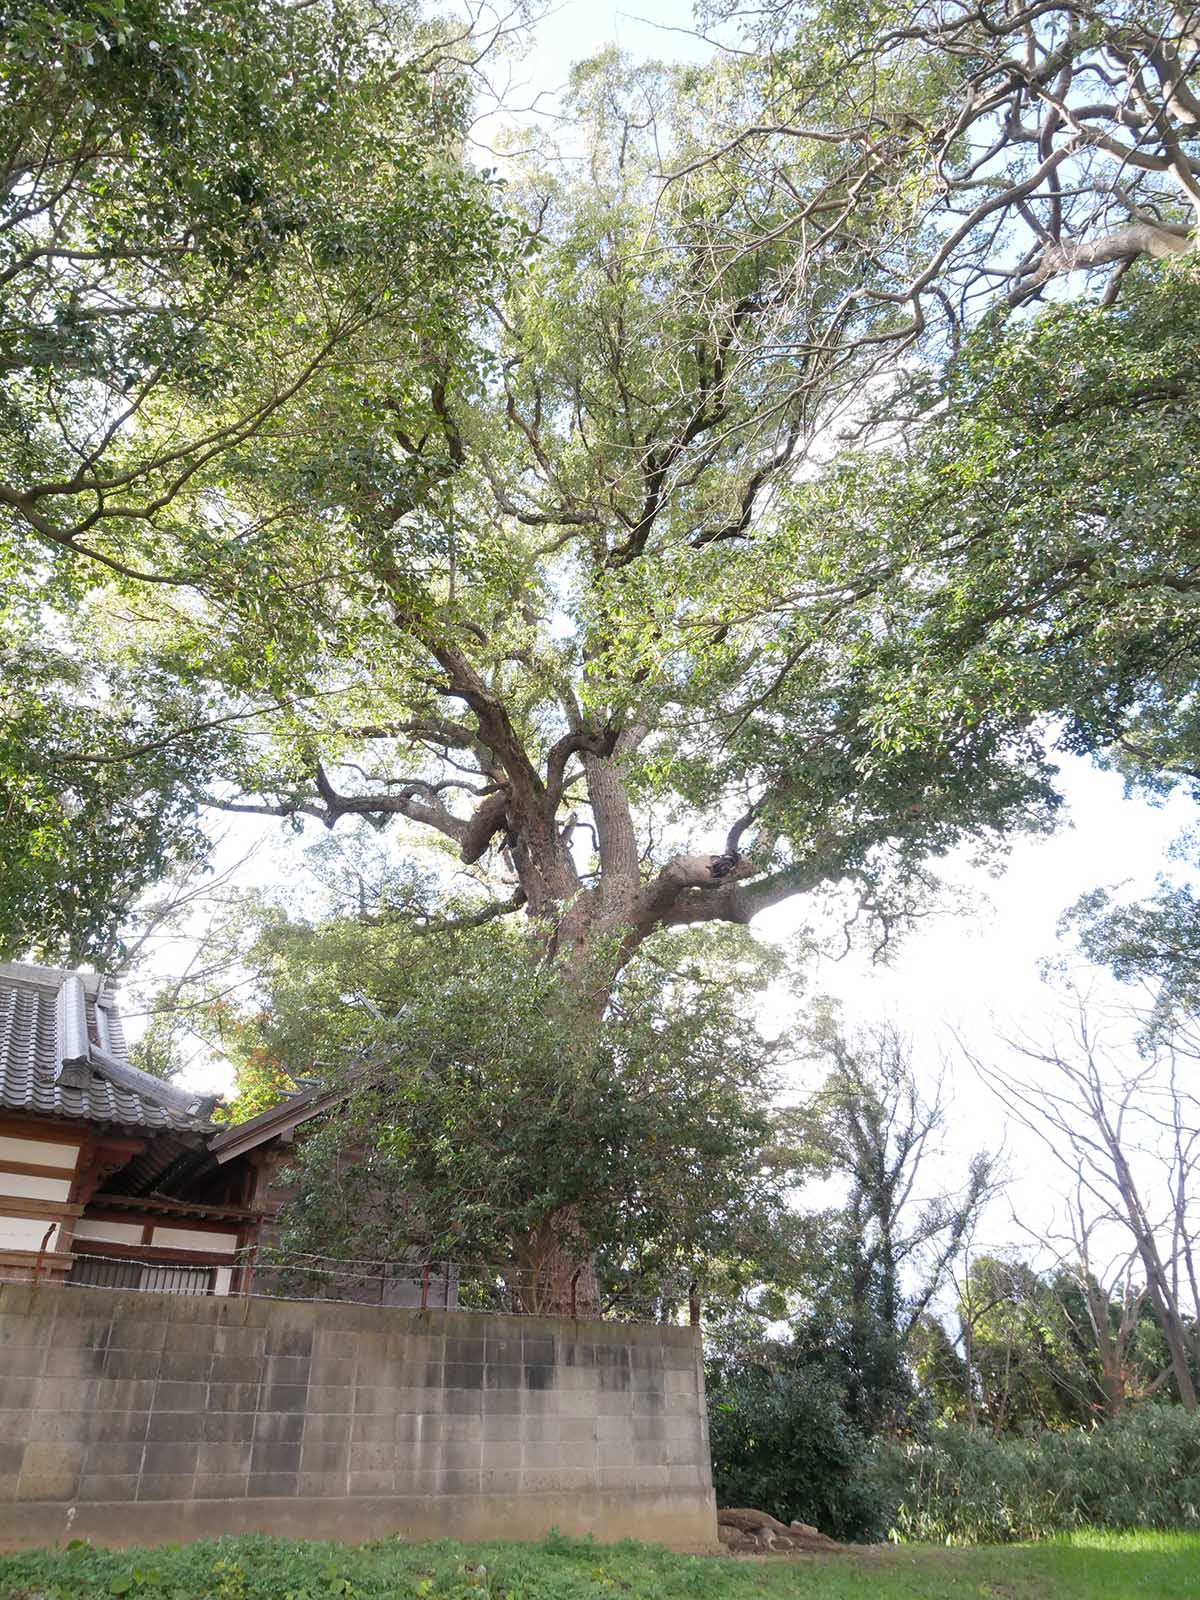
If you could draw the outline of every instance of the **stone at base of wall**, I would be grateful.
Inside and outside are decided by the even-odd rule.
[[[600,1543],[632,1538],[692,1553],[719,1552],[713,1492],[700,1489],[691,1494],[676,1490],[668,1495],[620,1492],[579,1495],[554,1493],[507,1496],[457,1496],[330,1499],[301,1497],[125,1502],[28,1502],[0,1505],[0,1551],[56,1546],[74,1538],[111,1548],[181,1542],[217,1536],[256,1533],[357,1543],[398,1535],[415,1540],[453,1538],[468,1542],[496,1539],[536,1541],[555,1528],[567,1535],[592,1534]],[[712,1541],[698,1540],[698,1531],[712,1527]]]

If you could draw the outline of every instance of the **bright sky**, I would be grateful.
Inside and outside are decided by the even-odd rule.
[[[1057,921],[1079,896],[1096,887],[1124,885],[1122,893],[1131,897],[1152,891],[1156,875],[1167,867],[1166,849],[1196,819],[1193,804],[1178,794],[1163,806],[1124,797],[1122,780],[1077,757],[1062,757],[1060,786],[1067,799],[1067,817],[1051,837],[1016,841],[998,878],[961,861],[948,863],[943,876],[966,891],[970,911],[939,915],[909,936],[892,965],[881,967],[860,956],[821,961],[814,985],[843,999],[847,1010],[866,1015],[903,1015],[920,1034],[955,1031],[979,1042],[993,1017],[1008,1031],[1018,1017],[1033,1025],[1046,1006],[1046,991],[1037,971],[1040,960],[1070,951],[1056,939]],[[787,936],[801,916],[795,906],[782,906],[755,924],[769,936]]]
[[[490,62],[485,72],[509,114],[483,116],[473,129],[477,160],[484,166],[492,163],[491,141],[502,126],[554,117],[558,95],[565,89],[572,64],[587,59],[614,44],[635,60],[700,61],[710,58],[713,50],[693,33],[691,0],[649,0],[632,10],[594,0],[564,0],[553,6],[503,61]],[[558,128],[562,148],[570,146],[566,128]]]
[[[554,92],[565,85],[571,65],[615,44],[636,60],[690,61],[707,59],[712,50],[693,34],[692,6],[689,0],[645,0],[628,7],[601,0],[564,0],[551,8],[534,29],[530,48],[516,82],[528,82],[536,91]]]
[[[998,878],[962,863],[948,863],[944,876],[965,893],[969,911],[948,910],[924,923],[905,939],[893,963],[881,968],[862,954],[817,961],[811,992],[837,997],[848,1025],[889,1019],[914,1039],[914,1059],[930,1082],[941,1073],[948,1120],[943,1152],[927,1171],[928,1194],[941,1182],[954,1182],[975,1150],[1003,1150],[1010,1185],[985,1216],[976,1249],[1027,1245],[1058,1230],[1069,1175],[1052,1161],[1038,1139],[1006,1117],[1003,1107],[965,1059],[963,1044],[985,1061],[1002,1066],[1010,1054],[1001,1036],[1044,1041],[1063,1030],[1054,994],[1039,974],[1042,961],[1073,957],[1072,942],[1058,939],[1058,919],[1082,894],[1104,885],[1131,899],[1153,891],[1158,873],[1181,869],[1167,857],[1168,847],[1195,822],[1195,807],[1181,795],[1160,806],[1125,798],[1121,779],[1073,756],[1060,761],[1068,814],[1052,837],[1016,841]],[[766,936],[784,939],[802,922],[802,909],[794,903],[761,918],[755,927]],[[1086,986],[1101,1004],[1119,989],[1104,973],[1085,976]],[[1109,1233],[1106,1246],[1115,1254],[1124,1237]]]

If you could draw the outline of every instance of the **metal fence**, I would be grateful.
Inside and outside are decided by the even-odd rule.
[[[566,1280],[553,1281],[513,1265],[410,1259],[393,1262],[363,1261],[249,1251],[178,1262],[76,1252],[64,1283],[71,1288],[109,1288],[198,1296],[223,1294],[311,1302],[327,1301],[427,1310],[473,1310],[529,1316],[549,1315],[654,1323],[697,1323],[700,1319],[699,1285],[693,1281],[664,1281],[659,1277],[597,1278],[582,1265]]]

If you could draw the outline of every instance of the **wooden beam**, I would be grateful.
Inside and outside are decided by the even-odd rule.
[[[75,1191],[71,1197],[87,1204],[107,1179],[123,1169],[133,1157],[146,1149],[147,1140],[122,1137],[110,1137],[97,1132],[92,1134],[85,1143],[80,1158]]]
[[[0,1215],[53,1219],[61,1221],[67,1218],[76,1218],[82,1214],[83,1206],[66,1201],[50,1201],[11,1196],[0,1196]]]
[[[66,1182],[70,1184],[75,1176],[74,1170],[70,1167],[19,1161],[8,1158],[0,1158],[0,1174],[44,1177]]]
[[[76,1256],[100,1257],[141,1262],[150,1265],[188,1265],[203,1266],[213,1270],[237,1267],[237,1258],[232,1252],[223,1257],[214,1252],[189,1251],[173,1247],[146,1245],[124,1245],[109,1240],[90,1240],[77,1241],[84,1248],[76,1249]]]
[[[69,1270],[74,1258],[69,1252],[48,1251],[44,1253],[34,1250],[10,1249],[1,1249],[0,1254],[0,1267],[9,1266],[27,1266],[32,1270],[40,1259],[45,1270]]]
[[[93,1126],[80,1119],[66,1118],[56,1118],[34,1114],[15,1114],[11,1112],[0,1112],[0,1135],[16,1137],[39,1137],[50,1134],[57,1143],[80,1145]]]
[[[179,1219],[179,1226],[201,1226],[201,1218],[237,1222],[258,1222],[261,1213],[244,1208],[177,1200],[169,1197],[108,1195],[95,1195],[90,1214],[98,1214],[101,1207],[115,1212],[124,1209],[140,1213],[145,1212],[171,1219]]]

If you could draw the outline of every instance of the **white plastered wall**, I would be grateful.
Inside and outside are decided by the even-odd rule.
[[[10,1162],[47,1166],[61,1167],[68,1171],[74,1171],[80,1148],[78,1143],[68,1143],[6,1135],[0,1137],[0,1165]]]
[[[98,1240],[131,1245],[141,1244],[143,1229],[141,1224],[127,1223],[91,1218],[81,1220],[77,1223],[74,1231],[76,1240]]]
[[[201,1252],[224,1253],[234,1254],[237,1246],[237,1234],[197,1229],[183,1229],[164,1226],[155,1226],[152,1240],[155,1246]]]
[[[26,1199],[65,1201],[69,1199],[71,1188],[71,1177],[53,1178],[7,1172],[0,1168],[0,1206],[5,1196]]]
[[[0,1214],[0,1249],[39,1251],[42,1247],[50,1222],[44,1218],[14,1217]],[[52,1251],[57,1248],[58,1224],[54,1223],[45,1249]]]

